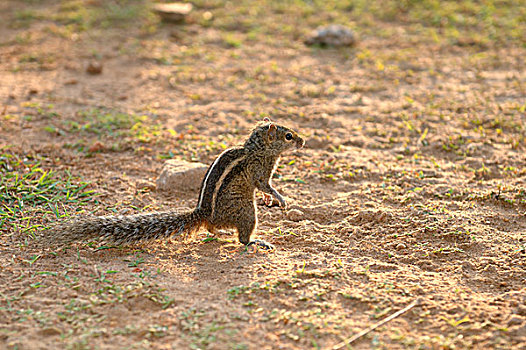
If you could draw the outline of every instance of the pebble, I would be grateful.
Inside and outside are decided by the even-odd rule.
[[[519,316],[512,316],[508,321],[507,323],[509,327],[510,326],[520,325],[524,322],[524,318],[523,318]]]
[[[102,63],[93,61],[94,62],[89,62],[87,67],[86,70],[87,73],[93,75],[97,75],[102,73],[103,68]]]
[[[207,12],[204,12],[202,16],[204,20],[209,21],[212,19],[213,19],[213,14],[209,11],[205,11]]]
[[[396,245],[396,249],[398,250],[402,250],[407,248],[405,244],[401,243],[399,243]]]
[[[186,17],[193,9],[193,5],[190,3],[160,3],[154,5],[153,10],[160,16],[163,21],[170,22],[182,22]]]
[[[50,336],[54,336],[62,334],[62,333],[59,328],[53,327],[46,327],[39,332],[40,334],[40,335],[48,337]]]
[[[518,308],[517,306],[516,313],[522,316],[526,316],[526,306],[522,305],[518,305],[520,306]]]
[[[287,216],[289,220],[296,222],[302,221],[304,217],[304,213],[301,210],[297,209],[292,209],[288,211]]]
[[[310,45],[333,46],[337,47],[346,46],[352,46],[356,44],[356,36],[354,32],[349,28],[344,26],[335,24],[332,24],[327,26],[321,26],[314,30],[310,34],[305,41],[305,45]]]

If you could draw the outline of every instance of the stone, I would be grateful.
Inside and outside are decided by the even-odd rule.
[[[182,22],[186,17],[193,9],[193,5],[190,3],[161,3],[153,5],[153,11],[159,15],[163,21],[170,22]]]
[[[396,249],[398,250],[402,250],[407,248],[405,244],[401,243],[399,243],[396,245]]]
[[[522,305],[518,305],[520,306],[518,307],[517,308],[514,313],[515,313],[522,316],[526,316],[526,306]]]
[[[87,73],[93,75],[97,75],[102,73],[103,68],[102,63],[93,61],[94,62],[89,62],[87,67],[86,70]]]
[[[304,217],[304,213],[301,210],[297,209],[292,209],[288,211],[287,216],[289,220],[296,222],[302,221]]]
[[[48,327],[41,329],[39,333],[43,336],[56,336],[62,334],[61,330],[55,327]]]
[[[204,12],[202,16],[205,21],[209,21],[213,19],[213,14],[209,11],[205,11],[207,12]]]
[[[519,316],[513,316],[507,321],[508,326],[511,326],[520,325],[524,323],[524,318]]]
[[[185,192],[190,190],[194,191],[199,189],[203,178],[209,166],[201,163],[194,163],[173,159],[166,161],[160,175],[156,182],[158,191],[175,192]]]
[[[335,46],[333,47],[352,46],[356,44],[356,36],[354,32],[349,28],[341,25],[332,24],[327,26],[321,26],[316,29],[310,33],[304,42],[306,45]]]

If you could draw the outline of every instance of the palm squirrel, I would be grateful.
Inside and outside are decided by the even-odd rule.
[[[272,245],[262,240],[251,240],[251,236],[256,229],[257,219],[255,200],[255,189],[264,192],[265,203],[268,205],[273,196],[278,200],[281,207],[286,208],[286,202],[280,193],[271,186],[271,179],[281,154],[286,150],[303,147],[305,141],[294,131],[284,126],[278,125],[265,118],[262,122],[258,123],[243,146],[234,147],[226,150],[218,156],[209,168],[202,182],[197,206],[194,210],[182,213],[174,211],[149,213],[124,216],[107,216],[75,219],[71,222],[57,226],[49,238],[56,242],[66,242],[82,240],[96,237],[105,242],[112,242],[118,244],[158,239],[173,235],[192,234],[202,227],[215,234],[217,229],[235,228],[238,232],[239,241],[245,245],[257,244],[267,249],[273,249]]]

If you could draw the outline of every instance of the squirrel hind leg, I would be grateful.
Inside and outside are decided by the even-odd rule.
[[[258,247],[268,250],[274,249],[273,245],[260,239],[251,240],[252,235],[256,229],[257,224],[257,220],[256,211],[254,207],[247,206],[245,210],[243,210],[237,221],[235,225],[237,229],[240,243],[241,243],[247,246],[255,245]]]
[[[238,235],[240,243],[247,245],[250,243],[250,239],[255,230],[257,225],[257,221],[255,209],[249,207],[245,207],[237,216],[234,225],[238,231]]]
[[[255,245],[262,248],[266,250],[271,250],[275,249],[274,245],[273,245],[270,243],[260,239],[255,239],[251,241],[247,245],[247,247],[253,245]]]
[[[184,241],[191,241],[195,239],[199,230],[200,230],[200,227],[193,227],[195,228],[191,228],[182,232],[182,236]]]
[[[217,236],[219,232],[218,229],[218,227],[209,222],[206,222],[204,225],[204,226],[208,232],[209,231],[212,235]]]

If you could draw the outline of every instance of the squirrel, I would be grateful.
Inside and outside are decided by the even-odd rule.
[[[185,212],[168,211],[122,216],[106,216],[86,218],[80,218],[56,227],[50,237],[56,242],[70,242],[97,236],[101,241],[121,244],[152,240],[183,234],[190,235],[203,227],[213,234],[219,229],[237,229],[239,242],[247,246],[255,244],[265,249],[274,249],[271,244],[259,239],[250,240],[257,226],[257,212],[255,202],[255,189],[264,192],[264,201],[267,206],[272,202],[272,197],[276,198],[281,208],[286,208],[286,202],[282,195],[271,185],[271,180],[281,154],[290,149],[304,147],[305,141],[294,130],[274,123],[268,117],[257,124],[243,145],[227,149],[218,156],[208,169],[201,184],[197,206],[193,210]]]

